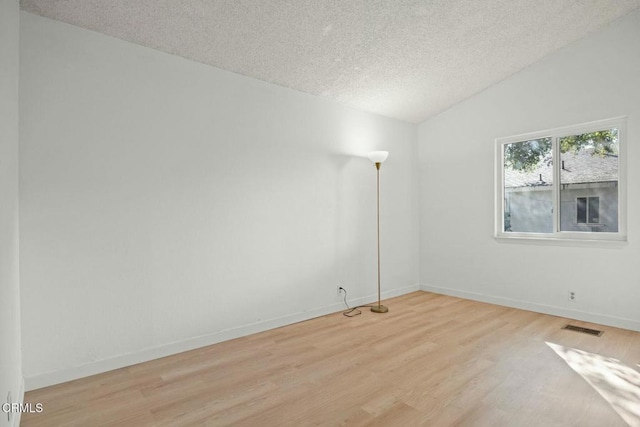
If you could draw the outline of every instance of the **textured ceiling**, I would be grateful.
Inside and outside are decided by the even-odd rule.
[[[546,55],[587,34],[640,6],[639,0],[251,0],[20,0],[24,10],[251,77],[337,101],[360,109],[411,122],[420,122],[537,61]]]

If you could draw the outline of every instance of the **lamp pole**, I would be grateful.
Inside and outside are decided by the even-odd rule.
[[[377,190],[377,279],[378,301],[377,306],[372,306],[370,311],[378,313],[387,313],[389,308],[381,304],[381,296],[380,251],[380,171],[381,165],[388,155],[388,152],[373,152],[369,153],[369,157],[375,164],[376,168]]]

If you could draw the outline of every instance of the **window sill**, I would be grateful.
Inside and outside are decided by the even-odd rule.
[[[590,245],[596,244],[611,245],[625,245],[628,243],[626,235],[615,233],[567,233],[549,234],[523,233],[499,233],[493,236],[498,241],[527,242],[549,242],[584,243]]]

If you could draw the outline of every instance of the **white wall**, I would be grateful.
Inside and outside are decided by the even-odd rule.
[[[12,402],[21,402],[23,393],[22,380],[20,329],[20,304],[18,248],[18,153],[19,128],[18,109],[19,99],[19,80],[18,76],[19,64],[19,6],[17,0],[0,0],[0,404],[5,403],[9,392],[12,397]],[[13,413],[10,421],[5,413],[0,411],[0,426],[17,425],[18,415]]]
[[[375,167],[361,155],[374,148],[391,151],[382,169],[383,291],[390,296],[418,289],[417,126],[357,111],[287,89],[223,71],[23,12],[21,20],[21,262],[24,369],[28,390],[341,309],[335,286],[343,283],[351,297],[370,302],[376,291],[375,213]]]
[[[519,73],[421,124],[419,131],[420,183],[420,278],[424,289],[589,320],[640,330],[640,270],[636,267],[640,256],[640,244],[637,234],[640,228],[640,116],[640,10],[612,23],[607,27],[561,50]],[[494,147],[496,138],[619,116],[628,115],[628,244],[499,241],[493,238],[494,210]],[[568,302],[568,290],[576,291],[577,302]]]

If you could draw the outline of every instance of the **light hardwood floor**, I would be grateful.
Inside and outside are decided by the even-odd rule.
[[[576,321],[570,323],[605,330],[604,336],[596,337],[560,329],[568,319],[424,292],[416,292],[386,301],[391,311],[380,315],[363,308],[362,315],[350,319],[338,313],[28,393],[24,401],[44,404],[42,414],[24,414],[21,426],[130,426],[237,425],[241,426],[372,425],[397,426],[623,426],[628,425],[610,404],[547,343],[561,345],[574,360],[589,368],[589,362],[578,350],[619,360],[605,359],[615,370],[616,362],[636,370],[640,361],[640,333]],[[640,383],[619,369],[611,382],[600,371],[595,381],[599,387],[616,387],[616,380],[629,389],[618,395],[618,405],[640,405]],[[633,425],[633,406],[631,414],[629,425]]]

